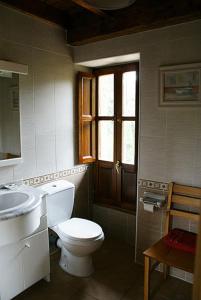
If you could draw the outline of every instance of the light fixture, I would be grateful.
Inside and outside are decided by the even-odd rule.
[[[125,8],[133,4],[136,0],[86,0],[87,3],[94,7],[98,9],[107,10],[115,10]]]

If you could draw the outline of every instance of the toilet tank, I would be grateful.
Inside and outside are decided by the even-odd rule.
[[[39,187],[39,188],[45,192],[46,192],[46,196],[47,215],[48,227],[52,227],[67,220],[71,218],[74,202],[74,194],[75,188],[74,184],[64,180],[59,180],[49,183],[45,184]]]

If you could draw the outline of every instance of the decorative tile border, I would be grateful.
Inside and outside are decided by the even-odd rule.
[[[49,174],[43,175],[36,177],[30,178],[23,180],[24,184],[34,186],[34,185],[38,185],[50,182],[56,180],[61,179],[68,176],[73,175],[75,175],[84,172],[88,169],[88,166],[86,165],[82,165],[84,166],[80,166],[65,170]]]
[[[142,179],[139,179],[138,182],[138,186],[142,188],[157,189],[157,190],[168,191],[168,183],[159,182]]]

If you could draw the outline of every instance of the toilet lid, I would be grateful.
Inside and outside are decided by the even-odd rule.
[[[70,238],[74,240],[87,240],[87,241],[95,239],[101,236],[103,232],[102,233],[102,228],[97,224],[91,221],[85,219],[77,218],[73,218],[71,219],[66,221],[58,225],[58,228],[61,234],[65,237]]]

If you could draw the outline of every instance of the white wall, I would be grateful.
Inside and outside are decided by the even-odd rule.
[[[189,108],[185,109],[179,108],[159,108],[158,104],[159,100],[159,66],[164,65],[171,65],[183,63],[201,62],[201,20],[197,21],[156,30],[124,36],[75,48],[74,54],[75,62],[80,62],[95,59],[131,53],[140,52],[140,123],[139,146],[139,178],[155,180],[155,181],[166,182],[173,180],[183,183],[197,185],[201,185],[201,112],[200,108]]]
[[[20,91],[21,123],[22,155],[24,162],[17,166],[0,168],[0,182],[6,182],[23,178],[27,178],[71,168],[74,164],[74,107],[73,94],[74,68],[72,60],[71,50],[66,43],[64,30],[59,27],[44,22],[38,19],[0,5],[0,59],[10,60],[16,62],[28,65],[29,73],[27,76],[20,75]]]

